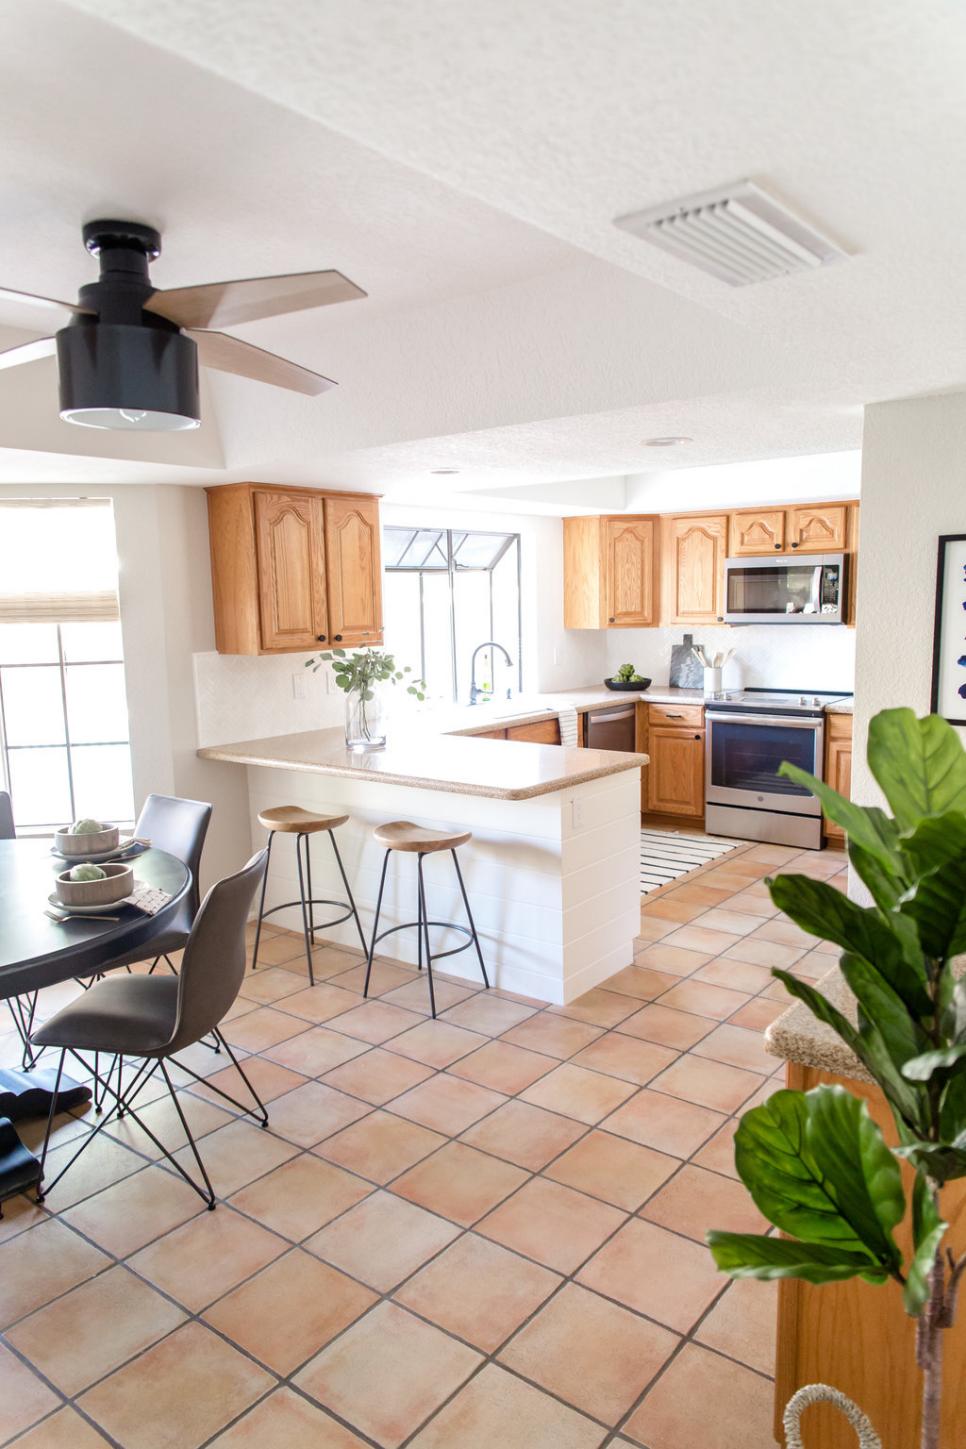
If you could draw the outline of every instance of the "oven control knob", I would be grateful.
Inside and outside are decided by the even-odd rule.
[[[799,696],[799,706],[806,706],[808,702],[806,696]]]

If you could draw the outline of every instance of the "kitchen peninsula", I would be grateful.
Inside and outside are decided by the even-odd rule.
[[[340,848],[366,930],[371,926],[383,853],[371,837],[374,826],[397,818],[438,829],[471,831],[474,839],[460,852],[470,900],[492,981],[497,986],[559,1004],[568,1003],[631,962],[640,920],[640,771],[648,756],[440,732],[427,725],[394,732],[386,749],[370,752],[347,751],[342,730],[311,731],[200,749],[201,757],[247,767],[253,844],[263,843],[257,812],[282,803],[351,816],[340,832]],[[393,860],[382,907],[386,927],[416,919],[416,861],[409,856]],[[436,870],[429,859],[425,876],[432,920],[463,920],[462,908],[450,870]],[[272,863],[268,905],[298,898],[294,859],[279,851]],[[326,849],[313,858],[314,895],[343,900],[344,889]],[[415,932],[399,932],[392,948],[400,960],[417,961]],[[355,943],[347,924],[320,932],[327,941],[350,946]],[[456,973],[475,971],[475,962],[457,955],[446,963]],[[509,723],[552,716],[544,709],[511,715]],[[297,910],[273,918],[293,929],[301,929]],[[477,727],[486,731],[499,718],[488,711]],[[460,943],[454,936],[433,946],[441,950]],[[473,724],[453,719],[449,726],[473,729]]]

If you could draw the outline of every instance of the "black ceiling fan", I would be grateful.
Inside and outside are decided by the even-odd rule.
[[[60,416],[67,421],[98,428],[176,431],[200,425],[198,366],[202,365],[314,396],[337,384],[320,374],[215,329],[330,304],[364,298],[366,293],[336,270],[225,281],[167,290],[154,289],[149,277],[149,264],[160,255],[161,237],[157,229],[135,222],[99,219],[83,226],[85,248],[100,260],[100,279],[81,287],[77,304],[0,288],[0,317],[12,310],[40,325],[60,325],[55,334],[0,352],[0,369],[56,354],[59,368]]]

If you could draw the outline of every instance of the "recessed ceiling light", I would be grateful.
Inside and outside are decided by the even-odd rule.
[[[439,468],[439,469],[430,470],[433,475],[457,475],[460,470],[453,468]]]
[[[649,447],[660,448],[673,447],[694,441],[691,437],[683,436],[660,436],[643,440],[643,445]]]

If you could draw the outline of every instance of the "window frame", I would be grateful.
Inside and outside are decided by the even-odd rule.
[[[392,523],[383,525],[383,533],[412,531],[413,537],[400,557],[400,563],[384,566],[387,574],[415,574],[419,576],[419,669],[421,678],[426,676],[426,641],[424,581],[425,574],[439,576],[445,572],[448,578],[451,696],[453,704],[459,704],[459,675],[458,671],[455,581],[458,573],[483,572],[489,574],[489,635],[492,640],[494,627],[493,572],[512,547],[516,550],[516,586],[517,590],[516,623],[517,634],[515,663],[517,692],[523,692],[523,652],[522,541],[520,533],[472,528],[438,528],[433,525],[413,525]],[[459,565],[458,550],[470,536],[503,539],[503,544],[487,565]],[[420,564],[406,564],[402,561],[419,536],[428,533],[435,533],[439,536]],[[446,562],[445,569],[438,566],[428,567],[426,561],[435,549],[439,549],[445,539]],[[490,650],[490,678],[494,678],[494,661]],[[460,540],[454,549],[454,538]]]
[[[10,755],[20,750],[65,750],[71,821],[77,818],[72,751],[67,698],[67,670],[108,665],[126,665],[122,654],[119,658],[68,660],[65,654],[62,630],[64,624],[76,621],[70,620],[47,621],[56,629],[57,659],[7,663],[0,660],[0,771],[5,789],[13,795]],[[3,682],[4,670],[41,669],[58,669],[64,736],[63,743],[10,745],[7,735]],[[18,835],[47,837],[66,822],[59,820],[18,825]],[[125,740],[78,741],[76,748],[126,747],[130,755],[130,729]],[[116,822],[124,826],[133,824],[133,816]]]

